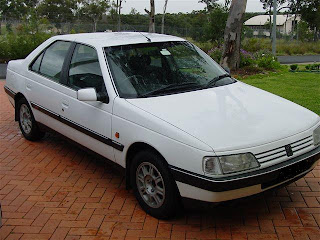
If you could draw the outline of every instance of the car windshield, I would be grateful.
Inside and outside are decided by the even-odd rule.
[[[105,48],[107,59],[120,97],[125,98],[138,98],[143,97],[158,96],[202,89],[230,84],[236,82],[223,69],[206,54],[189,42],[184,41],[178,42],[166,42],[138,44],[109,47]]]

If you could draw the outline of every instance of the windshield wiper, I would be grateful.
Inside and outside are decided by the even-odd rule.
[[[224,74],[222,75],[221,75],[217,77],[214,78],[208,82],[205,86],[205,88],[210,87],[216,86],[214,85],[220,80],[228,77],[232,77],[231,76],[230,74]]]
[[[170,84],[164,87],[154,90],[150,92],[145,93],[138,96],[139,98],[144,97],[151,96],[155,96],[153,95],[169,92],[175,90],[183,90],[188,89],[193,86],[199,86],[201,85],[195,82],[186,82],[184,83],[180,83]]]

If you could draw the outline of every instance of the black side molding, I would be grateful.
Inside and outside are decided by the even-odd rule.
[[[90,130],[70,120],[43,107],[33,102],[31,102],[31,106],[35,109],[59,121],[93,138],[99,141],[116,149],[120,151],[123,151],[124,147],[122,144],[115,141],[100,134]]]
[[[4,89],[7,94],[12,98],[14,99],[16,94],[15,92],[10,89],[6,86],[4,86]]]
[[[320,158],[320,146],[311,151],[281,163],[259,170],[228,177],[215,178],[195,173],[170,165],[169,167],[175,180],[205,190],[216,192],[228,191],[251,186],[261,184],[262,189],[268,188],[294,178],[294,179],[301,178],[302,174],[312,170],[315,164]]]

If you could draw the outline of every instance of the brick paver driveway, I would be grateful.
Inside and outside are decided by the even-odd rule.
[[[320,165],[311,173],[304,178],[282,189],[249,198],[231,202],[216,206],[187,209],[184,214],[171,221],[160,221],[145,214],[138,205],[132,193],[125,190],[124,177],[113,167],[107,162],[100,160],[65,140],[60,136],[51,134],[39,142],[28,142],[22,137],[17,124],[14,120],[14,111],[3,90],[4,81],[0,81],[0,199],[3,210],[3,226],[0,230],[0,239],[32,239],[36,238],[47,239],[147,239],[155,238],[160,239],[283,239],[320,239]]]

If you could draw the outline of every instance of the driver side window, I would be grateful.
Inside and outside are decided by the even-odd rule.
[[[81,44],[77,44],[74,51],[71,62],[69,70],[68,81],[70,87],[76,90],[84,88],[91,88],[91,87],[95,88],[97,93],[105,92],[105,86],[100,67],[97,53],[95,49],[91,47]]]

